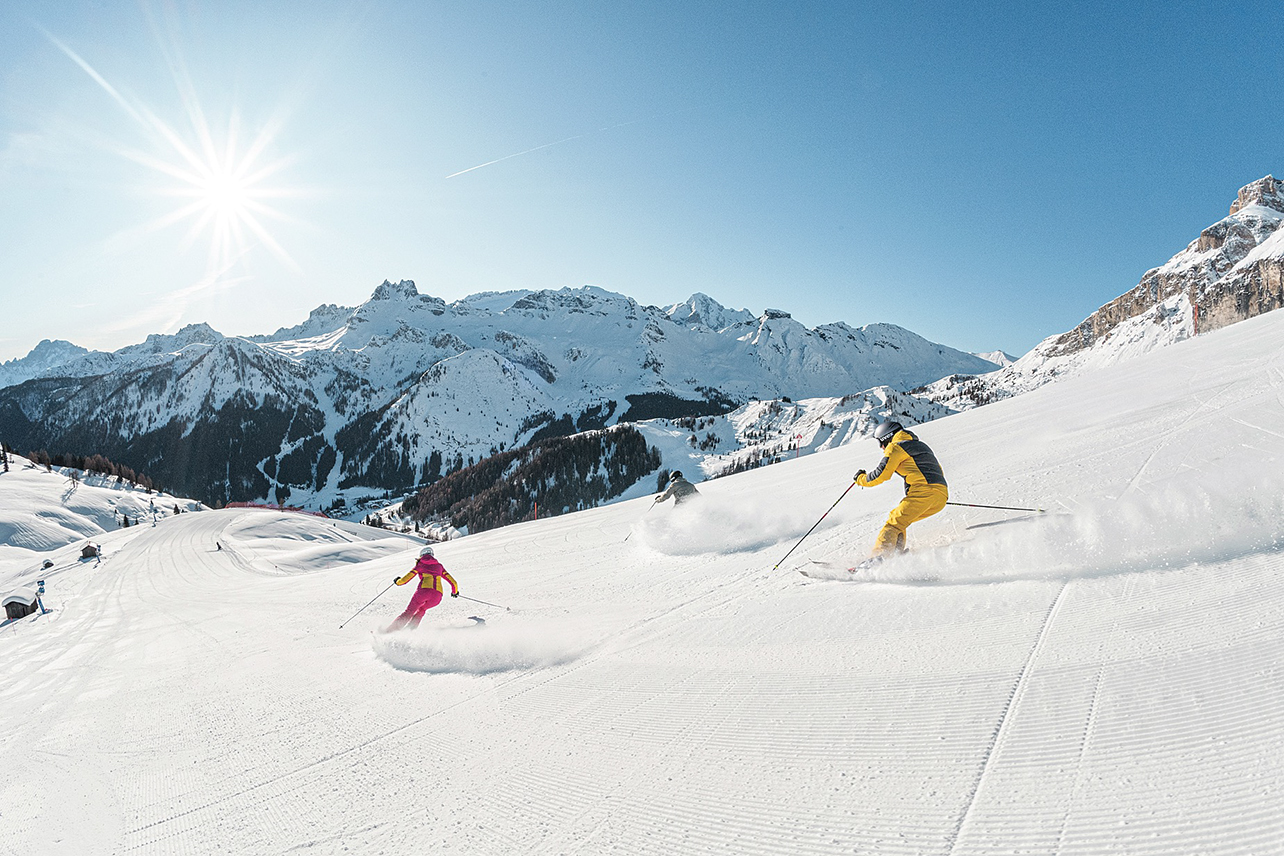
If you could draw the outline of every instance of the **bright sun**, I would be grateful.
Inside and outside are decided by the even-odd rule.
[[[239,220],[248,210],[249,195],[248,190],[235,175],[224,172],[210,176],[201,189],[207,205],[214,211],[215,216],[232,220]]]
[[[264,181],[283,167],[287,161],[281,160],[265,165],[259,165],[260,157],[274,134],[266,128],[243,154],[237,151],[236,122],[231,123],[220,147],[202,121],[197,124],[200,141],[198,150],[188,146],[172,134],[164,135],[180,158],[180,163],[153,158],[148,165],[179,181],[178,186],[168,191],[169,195],[191,199],[190,203],[158,221],[157,227],[188,219],[194,219],[183,244],[184,250],[203,235],[209,235],[209,266],[212,274],[226,270],[254,244],[263,245],[290,266],[298,268],[261,222],[265,216],[282,220],[282,214],[264,202],[266,198],[287,195],[284,191],[265,186]]]
[[[190,201],[141,228],[142,232],[157,232],[183,221],[193,221],[179,249],[184,252],[203,236],[210,238],[207,276],[218,279],[257,245],[264,247],[295,271],[299,268],[264,225],[263,218],[286,219],[263,200],[297,194],[264,185],[265,181],[289,164],[287,157],[264,163],[265,156],[278,134],[279,124],[271,121],[259,129],[248,146],[242,149],[237,115],[233,114],[221,139],[212,130],[189,79],[179,63],[175,76],[192,128],[184,135],[138,100],[126,97],[65,44],[46,32],[46,36],[94,79],[146,133],[152,144],[146,150],[130,149],[120,154],[173,180],[160,194]]]

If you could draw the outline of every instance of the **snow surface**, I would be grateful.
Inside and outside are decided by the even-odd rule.
[[[854,582],[815,581],[794,572],[811,559],[849,561],[862,557],[900,487],[847,490],[853,472],[879,459],[872,441],[701,484],[701,503],[652,507],[648,498],[461,538],[437,550],[471,601],[446,599],[415,632],[377,633],[407,601],[405,588],[379,595],[416,555],[410,538],[342,522],[256,510],[198,512],[100,536],[108,556],[99,564],[77,562],[74,545],[56,550],[45,601],[54,610],[0,627],[0,658],[6,673],[0,710],[0,853],[922,854],[1035,853],[1284,853],[1284,683],[1281,679],[1284,548],[1284,312],[1275,312],[920,428],[943,462],[956,501],[1049,508],[1042,516],[953,507],[910,529],[911,553]],[[32,562],[0,554],[4,591],[34,580]],[[777,569],[784,555],[840,496],[817,530]],[[0,504],[10,509],[12,478],[0,474]]]
[[[118,529],[126,516],[132,524],[147,523],[172,515],[177,507],[183,513],[204,509],[203,505],[193,500],[174,497],[163,492],[149,492],[128,482],[118,483],[115,477],[66,468],[38,466],[22,456],[10,455],[10,472],[0,472],[3,484],[0,491],[0,561],[31,562],[41,554],[75,543],[78,551],[88,539],[98,543],[102,534]]]

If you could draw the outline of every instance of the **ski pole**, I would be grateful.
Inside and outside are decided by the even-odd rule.
[[[492,603],[477,599],[462,595],[458,595],[459,598],[485,605],[497,608],[501,608],[511,612],[511,607],[507,607]]]
[[[774,572],[789,556],[811,533],[825,518],[849,491],[855,486],[856,482],[854,480],[834,503],[808,531],[773,568]]]
[[[648,507],[647,511],[642,515],[643,517],[659,502],[658,498],[653,501],[652,505]],[[632,529],[625,537],[624,541],[627,541],[631,537]]]
[[[975,504],[949,501],[946,505],[980,508],[1000,510],[1005,510],[1044,513],[1046,510],[1039,508],[1032,508],[1012,507],[992,505]]]
[[[338,626],[341,629],[354,618],[377,600],[395,584],[395,582],[390,584],[374,598],[350,617]]]

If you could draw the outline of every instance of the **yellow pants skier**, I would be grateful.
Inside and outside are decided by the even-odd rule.
[[[872,553],[875,556],[884,556],[894,551],[903,551],[906,547],[906,529],[910,524],[935,514],[943,509],[948,499],[948,487],[942,484],[927,484],[919,486],[910,486],[906,495],[902,500],[890,513],[885,524],[878,534]]]
[[[906,495],[892,511],[877,538],[871,555],[877,559],[906,548],[906,530],[909,525],[943,510],[948,500],[948,489],[940,465],[931,449],[897,422],[887,420],[876,427],[874,434],[884,451],[884,457],[872,472],[858,471],[854,480],[860,487],[872,487],[887,481],[894,474],[900,474],[905,481]]]

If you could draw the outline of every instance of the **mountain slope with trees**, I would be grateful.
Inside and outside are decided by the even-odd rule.
[[[38,347],[29,358],[0,365],[0,436],[18,448],[102,453],[211,504],[253,500],[321,507],[407,493],[488,457],[535,441],[644,419],[720,415],[756,399],[849,394],[881,384],[904,389],[956,372],[989,370],[993,364],[883,323],[854,328],[840,322],[808,329],[779,309],[752,315],[699,295],[666,310],[594,287],[479,294],[448,304],[406,281],[384,283],[359,307],[319,306],[304,323],[263,336],[229,338],[201,323],[107,354],[64,345]]]

